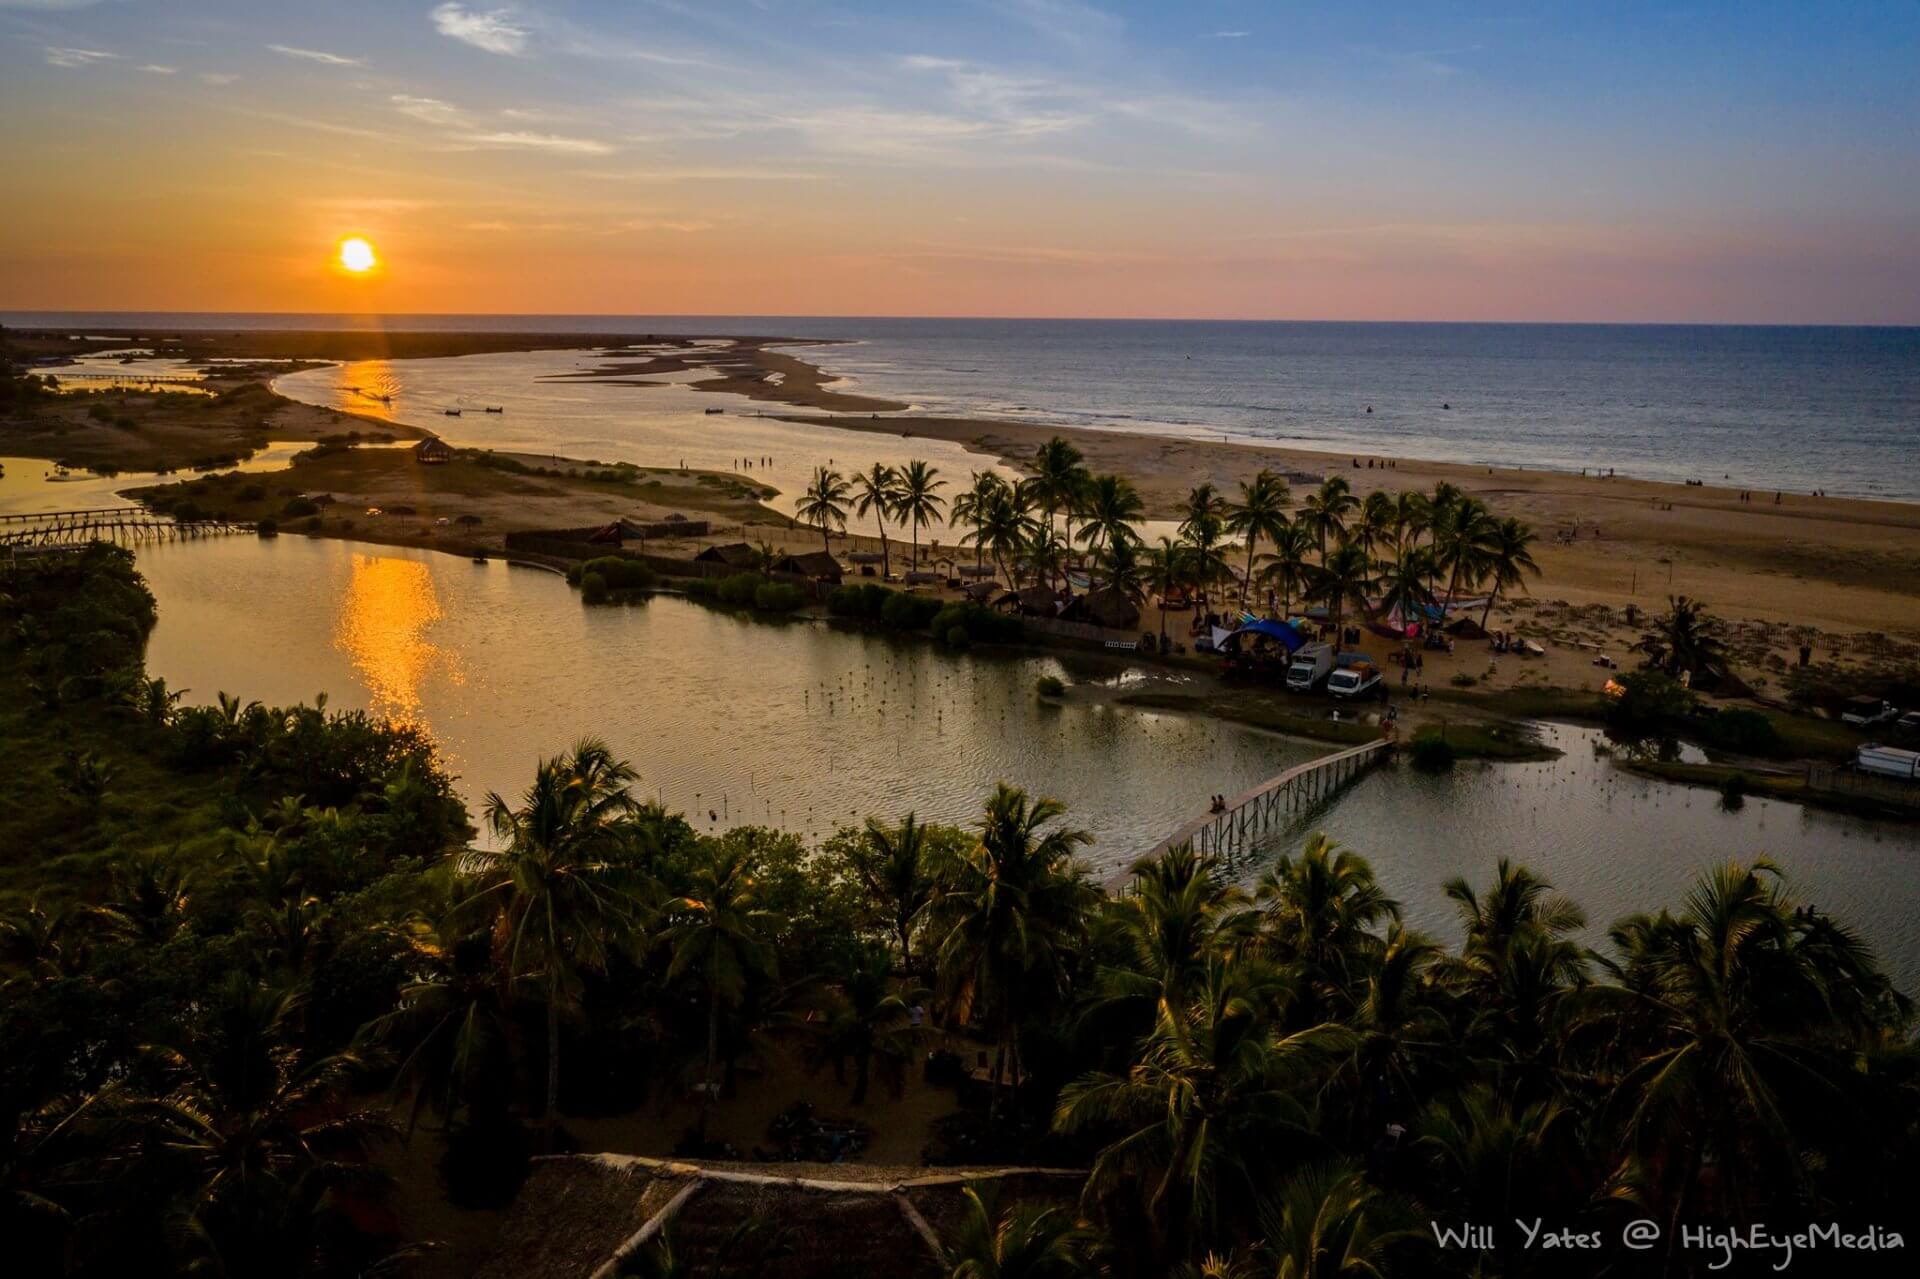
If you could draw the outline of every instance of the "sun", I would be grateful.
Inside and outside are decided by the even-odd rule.
[[[351,274],[365,274],[373,270],[379,263],[373,247],[367,239],[358,236],[345,238],[339,243],[337,259],[341,268]]]

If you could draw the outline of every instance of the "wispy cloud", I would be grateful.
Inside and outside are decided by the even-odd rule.
[[[1245,30],[1221,30],[1209,33],[1203,38],[1214,39],[1241,39],[1250,36],[1252,32]]]
[[[824,180],[828,175],[819,172],[773,167],[725,167],[692,165],[688,166],[668,166],[614,171],[608,170],[583,172],[580,176],[594,179],[661,184],[672,184],[686,182],[783,182]]]
[[[196,77],[204,84],[214,87],[223,87],[234,83],[241,78],[237,75],[232,73],[218,72],[202,72]]]
[[[74,47],[47,47],[44,51],[46,62],[50,65],[63,68],[81,68],[104,62],[120,60],[122,55],[110,52]]]
[[[141,65],[138,70],[146,73],[162,75],[172,75],[177,73],[178,67],[150,63]]]
[[[615,150],[611,145],[597,140],[524,131],[496,131],[458,135],[459,140],[475,146],[540,150],[574,154],[607,154]]]
[[[466,122],[467,116],[460,108],[438,99],[395,93],[390,97],[395,109],[402,114],[425,123],[444,126],[458,125]]]
[[[276,44],[270,44],[266,46],[270,51],[285,57],[309,61],[332,66],[357,67],[366,65],[365,58],[344,56],[329,52]]]
[[[476,11],[458,3],[443,3],[431,11],[431,21],[441,34],[496,55],[517,56],[525,51],[530,33],[509,10]]]

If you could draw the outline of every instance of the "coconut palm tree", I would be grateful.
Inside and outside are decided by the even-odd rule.
[[[1206,590],[1232,578],[1232,569],[1226,558],[1224,521],[1217,513],[1203,512],[1182,524],[1181,533],[1187,548],[1187,567],[1190,581]]]
[[[1379,562],[1380,607],[1389,614],[1397,610],[1403,619],[1417,619],[1424,624],[1427,616],[1426,610],[1434,601],[1428,584],[1434,575],[1431,552],[1425,547],[1409,547],[1397,559]]]
[[[1368,956],[1378,953],[1381,943],[1375,927],[1400,918],[1400,905],[1380,888],[1370,864],[1362,856],[1337,844],[1322,832],[1314,832],[1295,855],[1284,855],[1260,878],[1254,895],[1262,915],[1263,946],[1280,961],[1296,967],[1312,985],[1331,988],[1350,988]]]
[[[1434,553],[1437,567],[1448,575],[1448,590],[1441,602],[1443,625],[1454,596],[1462,585],[1478,581],[1485,572],[1490,544],[1496,534],[1497,525],[1484,503],[1472,498],[1462,498],[1452,504],[1450,516],[1436,527]]]
[[[1229,531],[1245,538],[1247,550],[1243,589],[1243,603],[1252,589],[1254,557],[1258,542],[1262,539],[1277,543],[1282,530],[1289,524],[1284,510],[1290,500],[1290,491],[1284,479],[1270,470],[1262,468],[1251,483],[1241,483],[1239,501],[1227,504],[1224,527]]]
[[[953,867],[941,896],[935,953],[941,989],[952,1017],[963,1024],[978,1013],[993,1027],[996,1049],[992,1081],[997,1115],[999,1086],[1004,1077],[1017,1087],[1020,1073],[1013,1032],[1023,1014],[1040,1012],[1056,1004],[1065,988],[1069,954],[1084,935],[1087,915],[1098,896],[1074,851],[1093,839],[1087,831],[1055,824],[1066,808],[1051,798],[1030,801],[1025,791],[1000,783],[989,798],[979,825],[982,837]]]
[[[1352,493],[1350,484],[1343,476],[1334,475],[1325,479],[1319,488],[1304,501],[1301,517],[1313,532],[1323,562],[1328,552],[1329,542],[1344,535],[1348,519],[1359,504],[1359,499]]]
[[[1085,1258],[1091,1238],[1066,1210],[1032,1201],[1017,1202],[1002,1214],[991,1197],[975,1185],[964,1188],[964,1212],[951,1243],[943,1250],[941,1262],[948,1279],[1082,1279],[1095,1273]]]
[[[874,1060],[879,1058],[899,1091],[905,1065],[916,1055],[910,1011],[928,997],[929,992],[912,984],[896,989],[891,983],[892,959],[883,946],[865,946],[848,959],[835,984],[834,996],[811,1055],[818,1061],[834,1062],[837,1073],[851,1059],[855,1075],[849,1102],[858,1106],[867,1100]]]
[[[954,525],[970,527],[974,533],[961,539],[962,545],[970,542],[976,547],[976,565],[982,563],[988,541],[982,534],[982,525],[990,504],[999,490],[1009,487],[1001,477],[990,472],[973,472],[970,487],[955,497],[950,512],[950,520]]]
[[[1372,556],[1378,556],[1381,548],[1393,543],[1397,512],[1394,498],[1384,491],[1376,490],[1368,495],[1360,507],[1351,535],[1352,539]]]
[[[853,511],[863,518],[871,513],[875,517],[883,554],[883,576],[890,576],[889,548],[886,533],[886,521],[893,511],[898,496],[899,478],[894,469],[876,461],[869,470],[855,474],[852,484]]]
[[[1033,501],[1044,515],[1046,522],[1051,525],[1057,516],[1064,515],[1066,524],[1064,535],[1070,545],[1073,539],[1072,524],[1079,502],[1090,478],[1081,451],[1062,437],[1054,436],[1038,447],[1032,466],[1033,473],[1025,485]]]
[[[1171,594],[1184,588],[1189,582],[1185,548],[1163,536],[1156,547],[1150,549],[1144,570],[1144,584],[1159,597],[1159,631],[1161,648],[1166,648],[1166,600]]]
[[[1399,493],[1395,499],[1394,525],[1396,555],[1404,554],[1408,549],[1418,546],[1421,539],[1431,528],[1432,510],[1429,498],[1418,490],[1406,490]]]
[[[1702,1168],[1713,1167],[1714,1197],[1723,1211],[1753,1210],[1776,1194],[1803,1187],[1809,1171],[1802,1147],[1817,1146],[1824,1129],[1848,1122],[1861,1045],[1908,1014],[1856,935],[1792,901],[1776,867],[1763,859],[1748,865],[1729,863],[1704,874],[1687,893],[1680,913],[1624,919],[1609,933],[1619,958],[1605,964],[1620,984],[1595,988],[1586,1013],[1593,1029],[1608,1036],[1623,1065],[1601,1118],[1637,1164],[1649,1197],[1678,1221],[1702,1192]]]
[[[1103,578],[1104,589],[1117,592],[1137,605],[1144,600],[1146,591],[1144,571],[1137,542],[1124,539],[1104,548],[1099,565]]]
[[[1290,1175],[1258,1214],[1260,1241],[1254,1251],[1262,1274],[1281,1279],[1376,1279],[1386,1273],[1392,1250],[1402,1242],[1424,1233],[1411,1207],[1392,1195],[1374,1188],[1351,1160],[1341,1159],[1309,1166]]]
[[[1277,1172],[1289,1147],[1297,1151],[1317,1144],[1308,1098],[1353,1050],[1354,1036],[1335,1024],[1321,1024],[1288,1036],[1278,1033],[1267,1012],[1284,998],[1285,984],[1279,971],[1255,956],[1210,955],[1183,1003],[1163,1010],[1129,1070],[1086,1074],[1063,1088],[1054,1113],[1054,1129],[1070,1135],[1090,1131],[1116,1134],[1100,1151],[1088,1176],[1086,1195],[1096,1202],[1137,1190],[1163,1256],[1182,1250],[1178,1241],[1208,1238],[1216,1221],[1244,1219]]]
[[[899,946],[901,968],[912,970],[912,937],[915,926],[936,891],[938,881],[927,829],[910,810],[897,824],[888,826],[869,816],[858,840],[848,852],[853,872],[874,902],[884,911]]]
[[[1087,488],[1081,511],[1083,522],[1076,539],[1085,542],[1090,552],[1096,552],[1118,540],[1139,540],[1134,525],[1142,518],[1144,507],[1141,497],[1130,482],[1118,476],[1103,474],[1093,478]]]
[[[749,979],[773,974],[776,955],[767,938],[774,916],[763,906],[756,876],[755,832],[749,829],[738,838],[703,841],[688,872],[684,890],[665,904],[660,942],[670,953],[667,977],[670,982],[697,971],[707,989],[708,1019],[700,1130],[704,1140],[708,1116],[718,1093],[719,1030],[722,1006],[739,1004]]]
[[[1531,555],[1531,547],[1537,537],[1530,527],[1516,518],[1509,517],[1496,522],[1484,544],[1484,570],[1493,585],[1481,621],[1481,628],[1485,629],[1493,607],[1503,589],[1523,588],[1526,575],[1538,576],[1541,570]]]
[[[1659,648],[1660,663],[1668,674],[1677,676],[1683,672],[1696,674],[1725,660],[1724,644],[1711,633],[1711,623],[1702,602],[1684,595],[1669,596],[1669,611],[1655,621],[1652,639]]]
[[[945,481],[938,479],[938,469],[919,459],[913,459],[899,474],[899,488],[895,508],[896,516],[908,524],[912,532],[914,568],[918,567],[918,529],[938,520],[947,501],[936,492],[945,486]]]
[[[796,510],[803,521],[819,529],[822,533],[824,550],[831,554],[830,531],[836,527],[844,533],[851,487],[836,470],[823,466],[817,468]]]
[[[642,923],[641,883],[629,859],[630,819],[638,808],[628,788],[638,774],[598,739],[582,738],[569,753],[543,760],[517,806],[489,792],[482,816],[499,847],[459,853],[466,888],[461,913],[478,914],[491,922],[495,960],[512,988],[528,982],[543,990],[547,1014],[546,1093],[543,1117],[543,1144],[550,1150],[558,1103],[560,1016],[573,997],[580,972],[603,969],[614,948],[633,942]]]
[[[1274,552],[1260,557],[1262,578],[1273,588],[1279,589],[1282,595],[1282,614],[1291,612],[1291,601],[1295,593],[1304,591],[1311,579],[1308,556],[1313,547],[1313,531],[1303,517],[1286,524],[1273,534]]]
[[[1341,627],[1349,601],[1364,610],[1375,583],[1370,559],[1358,545],[1344,543],[1328,554],[1313,581],[1314,594],[1327,604],[1331,623],[1336,627]]]
[[[1014,524],[1004,552],[1009,560],[1024,558],[1035,582],[1045,581],[1051,586],[1057,584],[1066,571],[1071,557],[1071,549],[1056,526],[1044,521],[1023,519]]]
[[[1212,482],[1204,482],[1190,490],[1181,510],[1181,516],[1177,531],[1181,535],[1191,538],[1193,528],[1203,524],[1211,524],[1217,527],[1226,518],[1227,502]]]
[[[1125,962],[1103,970],[1093,1009],[1103,1010],[1117,1004],[1138,1004],[1145,1009],[1144,1023],[1183,1010],[1195,985],[1203,978],[1209,958],[1241,947],[1251,938],[1256,916],[1249,910],[1250,896],[1229,881],[1218,858],[1195,852],[1190,844],[1180,844],[1155,857],[1140,859],[1130,868],[1130,890],[1111,904],[1099,924]]]

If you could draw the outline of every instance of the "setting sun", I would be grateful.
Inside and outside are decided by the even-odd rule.
[[[377,259],[371,243],[362,237],[349,237],[340,242],[338,250],[338,262],[343,269],[354,274],[363,274],[372,270],[377,264]]]

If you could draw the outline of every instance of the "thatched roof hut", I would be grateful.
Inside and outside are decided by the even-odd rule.
[[[450,461],[453,455],[452,448],[437,436],[429,436],[414,446],[413,453],[416,461],[423,464],[444,464]]]
[[[754,568],[759,558],[754,547],[744,542],[710,546],[694,556],[695,562],[716,563],[744,570]]]
[[[483,1279],[609,1279],[625,1260],[667,1233],[678,1255],[705,1256],[743,1222],[758,1218],[779,1244],[755,1271],[765,1279],[818,1279],[850,1273],[933,1279],[946,1273],[937,1259],[963,1219],[965,1187],[990,1182],[1003,1206],[1025,1198],[1070,1204],[1080,1189],[1083,1173],[1045,1169],[946,1170],[858,1165],[693,1163],[616,1154],[539,1158],[504,1222],[493,1253],[476,1274]]]
[[[1025,614],[1050,618],[1058,617],[1067,599],[1046,585],[1033,585],[1021,590],[1019,594],[1019,609]]]
[[[842,580],[844,570],[835,556],[824,551],[785,556],[772,565],[773,571],[798,574],[813,579],[837,583]]]
[[[1129,630],[1136,626],[1141,614],[1136,603],[1125,593],[1110,587],[1099,587],[1073,600],[1062,615],[1068,619],[1115,629]]]

